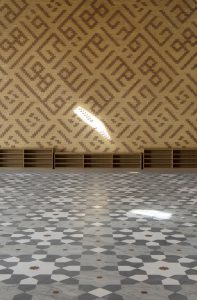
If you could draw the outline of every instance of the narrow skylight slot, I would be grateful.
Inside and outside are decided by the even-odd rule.
[[[100,134],[105,138],[109,140],[111,140],[111,138],[108,133],[106,128],[102,121],[101,121],[96,117],[92,114],[80,106],[79,106],[74,109],[74,113],[80,118],[87,124],[93,128]]]

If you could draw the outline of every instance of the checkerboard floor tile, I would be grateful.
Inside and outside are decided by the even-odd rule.
[[[0,288],[2,300],[49,300],[54,299],[65,300],[94,300],[98,299],[123,300],[196,300],[197,283],[197,178],[195,173],[163,173],[139,172],[133,173],[128,170],[96,170],[32,171],[12,171],[2,170],[0,174]]]

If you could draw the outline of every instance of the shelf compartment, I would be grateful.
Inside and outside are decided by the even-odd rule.
[[[112,154],[108,154],[102,153],[100,154],[97,153],[93,154],[84,154],[84,168],[112,168],[113,166],[113,156]]]
[[[114,154],[113,157],[113,167],[116,168],[141,168],[142,164],[142,154],[140,153],[132,153],[130,154]]]
[[[84,159],[112,159],[113,157],[113,155],[111,154],[84,154]]]
[[[60,152],[56,152],[54,155],[54,167],[57,168],[72,168],[74,167],[79,168],[83,168],[84,166],[84,155],[79,153],[72,153]]]
[[[173,149],[173,168],[197,168],[197,149]]]
[[[37,149],[33,148],[35,149],[24,149],[24,167],[33,168],[33,167],[42,168],[53,168],[53,150],[52,148],[48,149]]]
[[[90,162],[92,163],[86,163],[84,164],[84,168],[112,168],[113,164],[112,166],[112,163],[96,163]]]
[[[20,167],[18,168],[23,167],[23,149],[0,149],[0,167]]]
[[[144,151],[143,168],[170,168],[174,165],[173,164],[172,158],[173,158],[171,149],[145,149]]]
[[[112,154],[102,153],[100,154],[96,153],[94,154],[84,154],[84,168],[112,168],[113,166],[113,156]]]
[[[174,164],[173,167],[176,168],[197,168],[197,164]]]

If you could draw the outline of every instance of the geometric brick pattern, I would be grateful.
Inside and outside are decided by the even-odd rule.
[[[94,169],[90,171],[84,170],[77,171],[69,170],[65,173],[57,170],[50,171],[38,170],[32,171],[4,170],[0,171],[0,282],[1,300],[124,300],[196,300],[197,282],[197,183],[196,173],[189,172],[185,173],[135,172],[128,170],[109,170],[104,172]]]
[[[51,147],[77,152],[120,152],[139,151],[146,147],[197,147],[197,127],[196,58],[196,0],[155,1],[127,0],[74,0],[43,0],[1,0],[0,9],[0,147],[24,147],[28,146]],[[73,111],[76,105],[84,107],[104,122],[111,137],[109,142],[77,117]]]

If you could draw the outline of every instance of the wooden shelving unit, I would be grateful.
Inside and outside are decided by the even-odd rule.
[[[144,152],[143,164],[143,168],[172,168],[173,166],[173,154],[171,149],[145,149]]]
[[[129,154],[113,154],[113,168],[142,168],[142,154],[140,153],[133,153]]]
[[[54,168],[65,167],[69,167],[74,168],[72,167],[83,168],[84,166],[84,156],[83,154],[71,153],[59,152],[55,152],[54,157]]]
[[[141,168],[142,164],[142,154],[104,154],[83,154],[71,153],[59,152],[55,152],[54,155],[54,166],[55,168],[62,167],[74,167],[83,168],[81,167],[88,168]]]
[[[197,149],[173,149],[173,168],[197,168]]]
[[[53,168],[53,149],[51,148],[49,149],[24,149],[24,167],[28,167],[47,168]]]
[[[84,168],[112,168],[113,166],[113,154],[84,154]]]
[[[23,167],[23,149],[0,149],[0,167],[13,167],[11,168],[19,167]]]
[[[0,168],[4,167],[21,168],[25,167],[38,168],[71,168],[75,167],[80,168],[146,168],[197,168],[197,149],[144,149],[144,155],[140,153],[113,154],[105,153],[88,154],[78,153],[54,152],[52,148],[48,149],[30,149],[0,149]]]

